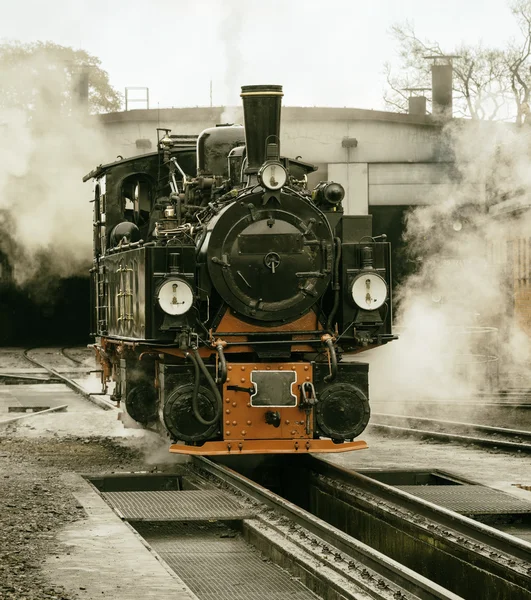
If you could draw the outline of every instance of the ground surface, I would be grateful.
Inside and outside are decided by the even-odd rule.
[[[123,447],[120,443],[108,438],[51,437],[47,439],[18,437],[12,434],[4,434],[0,439],[0,530],[2,534],[2,542],[0,546],[0,599],[11,600],[71,599],[75,597],[47,581],[40,569],[42,562],[48,555],[62,551],[55,541],[57,532],[64,523],[83,518],[83,511],[69,491],[65,489],[59,477],[66,471],[90,472],[140,469],[144,463],[141,452]],[[80,593],[84,589],[80,582]]]
[[[68,473],[88,474],[106,472],[156,469],[157,462],[167,460],[167,449],[146,431],[124,430],[114,411],[104,411],[85,400],[61,384],[0,385],[0,536],[0,600],[28,600],[71,599],[84,596],[83,576],[80,580],[78,593],[68,592],[48,579],[42,566],[47,558],[62,555],[69,550],[58,542],[61,528],[67,523],[85,518],[85,512],[62,479]],[[9,411],[12,407],[33,406],[49,407],[68,404],[68,411],[26,417],[18,422],[6,425],[1,422],[18,415]],[[98,383],[94,375],[96,389]]]
[[[168,454],[166,445],[149,433],[137,430],[124,430],[113,411],[104,411],[80,398],[61,384],[0,386],[0,536],[0,600],[71,600],[87,597],[85,576],[81,572],[75,591],[70,585],[68,593],[59,583],[60,577],[48,576],[50,560],[65,565],[65,557],[70,551],[59,540],[66,524],[85,519],[85,512],[64,482],[67,473],[95,474],[104,472],[170,469],[177,459]],[[441,443],[420,442],[414,439],[392,438],[368,433],[364,437],[371,447],[367,450],[329,456],[328,460],[353,469],[423,468],[444,470],[531,498],[531,492],[515,488],[514,483],[531,487],[531,457]],[[26,418],[14,425],[2,425],[1,421],[12,416],[8,411],[12,406],[57,406],[68,403],[68,412]],[[47,358],[65,367],[69,360],[52,351]],[[10,365],[20,364],[20,352],[13,351],[5,356]],[[83,361],[87,355],[86,350],[71,354]],[[98,390],[97,376],[93,376],[92,389]]]

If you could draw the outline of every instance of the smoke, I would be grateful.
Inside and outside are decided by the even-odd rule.
[[[226,99],[226,104],[221,116],[221,123],[242,124],[243,114],[239,106],[240,102],[237,93],[242,83],[241,78],[244,70],[245,60],[242,48],[243,40],[242,38],[246,19],[249,11],[245,7],[245,3],[231,2],[221,7],[223,12],[218,31],[221,44],[221,49],[224,60],[223,77],[223,95]]]
[[[37,52],[30,58],[26,58],[0,73],[0,88],[7,91],[1,103],[8,105],[0,109],[0,225],[2,229],[0,249],[15,267],[14,276],[18,284],[26,282],[45,270],[47,277],[66,277],[78,274],[86,274],[90,263],[92,239],[92,211],[90,186],[81,182],[82,176],[101,161],[101,157],[109,154],[104,136],[97,123],[97,118],[90,115],[72,100],[71,82],[64,64],[54,63],[42,53]]]
[[[489,208],[494,201],[507,200],[514,204],[524,204],[531,200],[531,178],[529,166],[531,143],[531,132],[503,123],[463,121],[448,125],[443,134],[454,153],[457,172],[457,184],[432,195],[429,205],[412,209],[406,216],[404,239],[407,246],[407,258],[415,269],[399,287],[395,299],[397,306],[396,322],[400,339],[373,353],[371,359],[371,392],[373,399],[393,401],[435,399],[453,400],[479,392],[494,391],[499,388],[526,386],[531,380],[528,364],[531,357],[530,326],[515,315],[515,304],[518,294],[518,284],[514,287],[516,263],[526,272],[521,276],[528,278],[531,261],[531,246],[527,243],[531,219],[525,212],[519,217],[495,218]],[[525,240],[525,253],[521,257],[514,254],[520,240]]]

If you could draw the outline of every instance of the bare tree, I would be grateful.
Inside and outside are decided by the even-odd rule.
[[[511,10],[516,19],[520,29],[521,37],[519,41],[512,41],[506,53],[511,89],[516,107],[516,123],[521,124],[529,110],[529,100],[531,80],[531,2],[528,0],[518,0],[512,4]]]
[[[407,111],[408,88],[429,88],[431,84],[431,65],[426,56],[443,57],[448,54],[456,56],[453,60],[453,85],[454,115],[476,119],[511,119],[521,124],[528,111],[531,82],[531,0],[519,0],[511,4],[511,10],[517,21],[521,32],[519,39],[510,41],[506,48],[494,48],[481,45],[462,45],[456,48],[443,50],[438,42],[422,39],[417,36],[411,23],[398,24],[392,27],[391,34],[398,44],[399,69],[392,68],[390,64],[384,65],[388,88],[383,98],[390,110]]]

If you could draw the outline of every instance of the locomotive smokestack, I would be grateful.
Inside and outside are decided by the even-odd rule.
[[[283,94],[281,85],[252,85],[250,86],[242,86],[241,96],[243,101],[246,147],[248,165],[246,170],[247,174],[257,173],[260,167],[266,161],[266,145],[267,141],[278,143],[280,127],[281,101]]]
[[[78,107],[82,110],[88,111],[89,97],[89,72],[88,67],[82,66],[78,72],[74,85],[74,98],[76,103]]]

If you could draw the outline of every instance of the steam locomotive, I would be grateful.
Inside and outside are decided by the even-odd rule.
[[[102,366],[104,381],[115,380],[114,396],[132,419],[143,426],[168,432],[171,452],[206,455],[345,451],[367,447],[364,441],[354,441],[369,423],[368,365],[350,359],[353,354],[391,340],[390,244],[372,236],[370,216],[345,216],[342,206],[345,191],[339,183],[322,181],[312,192],[307,189],[307,175],[317,169],[311,164],[281,156],[279,139],[282,87],[271,85],[242,86],[245,127],[230,124],[203,130],[194,148],[167,130],[158,130],[158,151],[99,166],[83,179],[94,179],[94,263],[90,278],[94,347]]]

